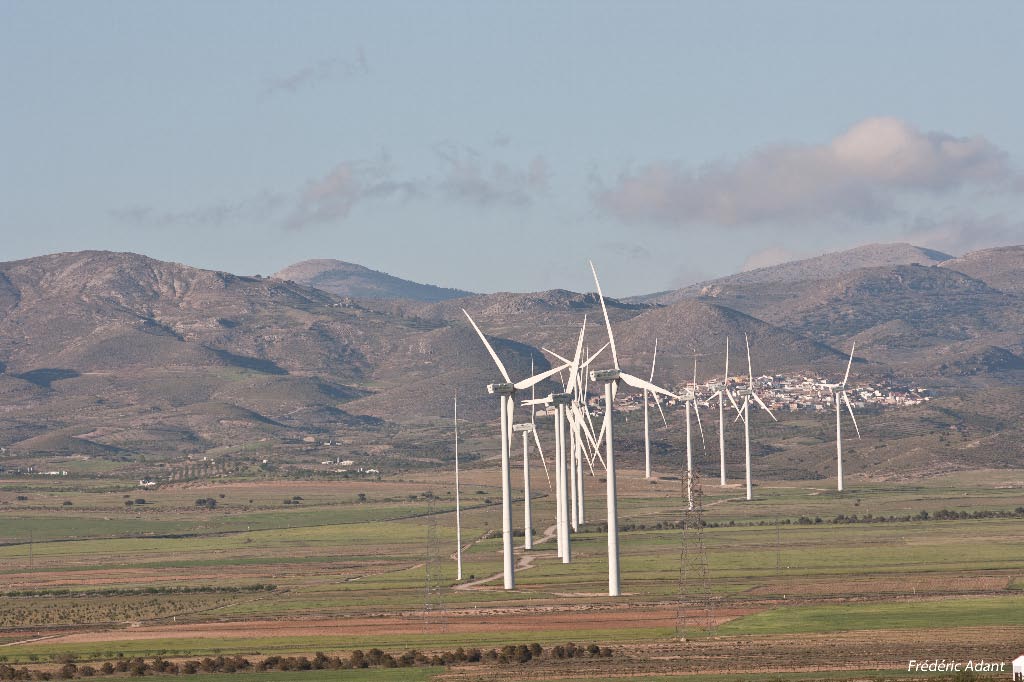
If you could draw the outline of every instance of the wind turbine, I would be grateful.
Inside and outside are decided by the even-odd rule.
[[[838,491],[843,491],[842,435],[841,426],[841,415],[842,403],[845,402],[857,433],[858,439],[861,437],[851,404],[846,391],[846,387],[853,359],[855,347],[855,341],[851,348],[851,352],[843,382],[834,395],[836,407],[837,464],[838,487]]]
[[[682,396],[685,401],[686,421],[686,443],[688,508],[692,511],[694,506],[692,481],[693,477],[693,466],[692,443],[690,409],[692,404],[700,431],[702,441],[704,445],[704,436],[696,398],[697,374],[697,358],[696,349],[694,349],[694,375],[692,388],[686,390]]]
[[[619,543],[618,544],[616,475],[613,442],[613,403],[618,384],[621,382],[638,389],[644,389],[678,399],[676,395],[647,381],[621,371],[619,364],[614,338],[602,293],[594,264],[590,262],[606,326],[614,364],[614,369],[592,371],[590,375],[591,380],[605,382],[605,423],[604,434],[606,450],[605,464],[606,472],[606,480],[609,570],[609,596],[620,596]]]
[[[727,486],[726,469],[725,445],[724,426],[724,405],[727,398],[739,414],[741,410],[736,402],[728,386],[729,378],[729,340],[726,336],[725,357],[725,371],[722,385],[719,389],[712,397],[718,397],[719,401],[719,438],[720,460],[720,486]]]
[[[649,399],[650,391],[644,388],[644,431],[645,453],[645,478],[650,480],[651,474],[650,440],[649,429]],[[652,361],[651,371],[649,381],[653,382],[657,354],[658,340],[656,337]],[[667,427],[667,421],[656,393],[654,395],[655,399],[665,425]]]
[[[501,455],[502,499],[502,522],[504,573],[504,589],[509,590],[514,589],[514,556],[512,538],[510,451],[512,413],[515,405],[513,396],[517,390],[525,390],[562,370],[566,366],[556,367],[518,382],[513,382],[503,364],[486,337],[467,312],[463,309],[464,313],[491,356],[505,381],[500,383],[492,383],[487,386],[488,393],[500,395]]]
[[[745,438],[746,497],[748,501],[752,500],[751,465],[750,442],[750,421],[749,406],[751,398],[775,420],[778,421],[775,416],[754,390],[754,381],[748,337],[745,333],[745,339],[748,364],[748,387],[744,389],[738,389],[737,394],[743,397],[743,402],[739,417],[743,418]]]
[[[530,482],[528,442],[529,435],[535,431],[535,425],[530,422],[513,424],[513,432],[522,433],[523,449],[523,477],[524,499],[524,550],[533,550],[532,533],[531,486]]]
[[[457,544],[457,580],[462,581],[462,558],[461,525],[460,489],[459,480],[458,447],[457,393],[456,391],[454,402],[455,453],[455,486],[456,508]]]
[[[555,454],[554,458],[556,501],[556,527],[557,556],[562,559],[564,563],[570,563],[571,557],[567,517],[569,510],[566,499],[569,493],[566,477],[565,452],[565,425],[566,415],[565,406],[571,402],[571,396],[567,393],[551,394],[544,398],[534,398],[522,402],[523,405],[552,405],[556,406],[555,425]]]

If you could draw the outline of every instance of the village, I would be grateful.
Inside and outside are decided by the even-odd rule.
[[[754,390],[773,411],[822,411],[834,409],[836,391],[840,384],[829,382],[820,376],[799,374],[790,376],[784,375],[763,375],[754,378]],[[850,384],[846,389],[854,408],[876,407],[880,408],[912,406],[921,404],[931,399],[928,389],[883,379],[857,386]],[[695,391],[692,382],[672,388],[673,392],[685,398],[692,389],[699,407],[717,407],[717,396],[723,385],[720,380],[697,384]],[[628,411],[642,409],[644,404],[644,393],[631,391],[626,395],[621,396],[621,410]],[[728,387],[732,390],[748,386],[747,375],[729,376]],[[594,396],[589,399],[591,414],[603,414],[603,396]],[[662,402],[669,406],[681,405],[683,401],[670,398]]]

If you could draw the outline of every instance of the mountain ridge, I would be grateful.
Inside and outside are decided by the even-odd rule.
[[[429,302],[441,301],[471,295],[471,292],[410,281],[356,264],[334,259],[309,259],[288,266],[271,276],[277,279],[292,281],[345,297],[372,299],[406,299]]]

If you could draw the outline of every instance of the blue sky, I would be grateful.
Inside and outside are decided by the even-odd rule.
[[[587,257],[599,266],[607,293],[620,296],[666,289],[747,267],[877,241],[907,241],[952,252],[1024,241],[1022,93],[1016,73],[1024,62],[1024,4],[941,2],[577,2],[5,2],[0,3],[0,222],[5,260],[86,248],[128,250],[203,267],[266,275],[303,258],[340,258],[419,281],[480,291],[590,288]]]

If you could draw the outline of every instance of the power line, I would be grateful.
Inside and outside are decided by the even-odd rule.
[[[443,568],[444,564],[438,532],[438,522],[435,507],[435,496],[431,491],[426,494],[428,504],[426,538],[423,626],[425,634],[443,633],[447,632],[447,615],[444,599]]]
[[[676,618],[676,637],[685,642],[687,635],[694,636],[701,633],[711,635],[714,631],[714,622],[712,614],[712,603],[706,549],[704,542],[703,492],[698,472],[694,469],[689,479],[693,501],[692,510],[688,507],[687,475],[681,477],[681,500],[683,504],[680,556],[679,595]]]

